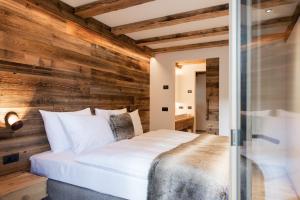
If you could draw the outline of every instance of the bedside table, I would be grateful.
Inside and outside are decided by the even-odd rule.
[[[28,172],[19,172],[17,173],[11,174],[3,176],[0,177],[0,200],[40,200],[46,197],[47,197],[47,178],[34,175]]]

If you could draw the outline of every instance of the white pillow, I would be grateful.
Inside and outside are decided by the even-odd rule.
[[[38,111],[41,113],[43,119],[46,132],[47,136],[52,152],[60,152],[71,148],[71,144],[67,136],[59,119],[58,116],[63,113],[68,113],[74,115],[91,115],[90,107],[80,111],[70,112],[53,112],[41,110]]]
[[[97,109],[96,107],[95,112],[95,114],[98,116],[100,116],[104,118],[109,122],[111,114],[112,115],[116,115],[123,114],[127,112],[127,108],[116,110],[109,110]]]
[[[139,110],[135,110],[135,111],[129,113],[131,117],[133,123],[135,136],[137,136],[143,134],[143,130],[140,117],[138,111]]]
[[[72,149],[75,153],[79,153],[99,147],[103,146],[110,143],[114,142],[114,138],[109,124],[105,118],[98,116],[80,116],[65,114],[61,114],[59,117],[62,123],[65,130],[71,141],[72,145]]]

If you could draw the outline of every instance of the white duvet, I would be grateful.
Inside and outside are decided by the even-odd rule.
[[[174,148],[180,144],[190,141],[197,137],[197,134],[176,131],[166,130],[159,130],[157,131],[152,131],[133,138],[128,140],[124,140],[110,144],[102,148],[96,149],[91,152],[81,155],[76,158],[76,161],[86,165],[97,167],[140,178],[147,179],[149,170],[151,166],[152,161],[160,154],[166,151],[170,150]]]

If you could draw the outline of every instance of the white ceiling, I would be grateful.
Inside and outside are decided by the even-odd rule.
[[[253,9],[252,12],[252,21],[255,22],[263,20],[267,20],[269,19],[281,17],[288,16],[292,16],[297,4],[298,3],[292,3],[294,4],[290,4],[279,6],[272,8],[271,7],[272,11],[271,13],[266,13],[264,9]]]
[[[201,30],[209,28],[213,28],[228,25],[229,21],[228,20],[228,15],[224,17],[212,18],[210,19],[198,21],[191,22],[172,26],[164,27],[156,29],[152,29],[133,33],[126,34],[130,37],[137,40],[140,39],[165,35],[173,34],[177,33],[181,33],[190,31]]]
[[[95,18],[104,23],[112,27],[130,23],[151,19],[179,13],[217,5],[227,3],[229,2],[226,0],[213,0],[215,1],[209,0],[157,0],[132,7],[125,9],[112,12],[96,16]]]
[[[136,22],[165,16],[189,11],[212,6],[228,3],[230,0],[155,0],[147,3],[108,13],[102,14],[94,17],[94,18],[111,27],[132,23]],[[229,24],[228,16],[214,18],[192,22],[166,27],[147,30],[126,34],[128,36],[136,40],[159,36],[185,32],[225,26]],[[292,4],[288,5],[285,5],[272,8],[273,12],[267,13],[263,10],[257,9],[253,9],[252,16],[253,21],[258,21],[280,17],[285,16],[290,16],[293,14],[296,4]],[[205,42],[228,39],[228,35],[224,35],[220,36],[216,36],[204,38],[173,42],[168,42],[166,43],[147,45],[151,48],[157,48]],[[97,0],[61,0],[64,2],[74,7],[90,3]],[[263,31],[267,33],[272,33],[272,30]],[[278,27],[275,30],[280,32]],[[285,30],[282,27],[280,30]]]

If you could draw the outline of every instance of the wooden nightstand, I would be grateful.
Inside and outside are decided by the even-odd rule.
[[[40,200],[46,197],[47,195],[47,178],[34,175],[30,173],[26,172],[20,172],[18,173],[10,174],[5,176],[1,176],[0,179],[0,200]]]

